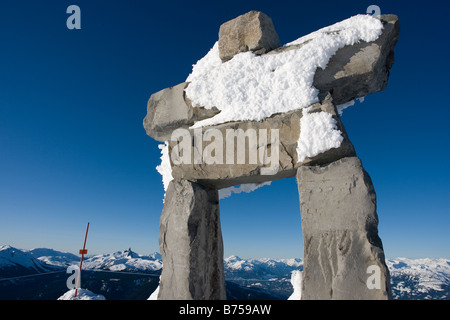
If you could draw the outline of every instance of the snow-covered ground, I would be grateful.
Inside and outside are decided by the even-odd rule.
[[[85,289],[79,288],[77,294],[76,298],[74,295],[75,293],[75,289],[72,289],[68,291],[56,300],[106,300],[104,296],[96,294],[86,289]]]

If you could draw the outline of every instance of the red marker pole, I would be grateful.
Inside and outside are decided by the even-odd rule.
[[[86,245],[86,243],[89,227],[89,222],[87,225],[84,242],[83,247],[84,248],[79,250],[79,254],[81,254],[81,258],[79,271],[76,285],[74,297],[77,297],[79,283],[80,283],[81,272],[84,255],[87,254],[87,249],[85,249]]]

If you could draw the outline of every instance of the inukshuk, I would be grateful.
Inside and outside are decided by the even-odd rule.
[[[304,248],[304,264],[302,288],[302,299],[387,299],[391,297],[389,272],[386,266],[382,244],[378,234],[378,220],[374,187],[345,131],[340,116],[343,110],[355,100],[386,88],[390,70],[394,61],[394,48],[399,35],[399,22],[395,15],[370,16],[359,15],[319,30],[285,45],[281,45],[271,19],[261,12],[251,11],[220,26],[219,39],[207,55],[196,63],[185,82],[154,94],[149,98],[144,124],[147,134],[162,143],[162,163],[157,169],[162,174],[166,193],[161,217],[159,242],[163,263],[158,299],[226,299],[223,259],[223,246],[220,223],[219,191],[238,185],[256,187],[266,182],[296,176],[298,185]]]

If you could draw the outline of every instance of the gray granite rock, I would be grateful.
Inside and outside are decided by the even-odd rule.
[[[325,97],[330,91],[336,106],[367,95],[376,92],[384,90],[387,86],[390,70],[394,62],[394,49],[399,37],[400,29],[400,24],[397,15],[382,15],[378,18],[382,21],[384,27],[383,32],[377,40],[369,43],[362,41],[351,46],[347,46],[339,50],[330,60],[326,68],[317,70],[315,74],[313,85],[320,91],[320,96]]]
[[[181,84],[165,89],[153,94],[150,98],[147,104],[147,114],[143,121],[143,125],[148,135],[156,140],[161,142],[168,141],[173,131],[179,128],[187,128],[192,125],[197,121],[212,117],[220,111],[216,108],[209,109],[193,107],[190,101],[186,96],[184,90],[189,83],[181,83]]]
[[[219,189],[239,184],[258,183],[296,176],[296,169],[302,165],[315,164],[326,164],[344,157],[354,156],[355,152],[330,96],[322,102],[313,105],[310,113],[319,112],[325,112],[331,114],[336,121],[338,130],[342,133],[343,141],[339,148],[334,148],[299,162],[296,150],[301,128],[300,120],[303,116],[303,111],[299,110],[273,116],[262,121],[243,121],[221,124],[203,128],[203,136],[199,136],[200,141],[205,139],[204,133],[208,130],[216,130],[222,144],[221,155],[217,156],[217,162],[207,163],[204,158],[208,151],[217,142],[216,138],[200,143],[191,143],[190,139],[195,140],[196,131],[190,130],[186,137],[188,144],[179,143],[183,139],[175,139],[169,143],[169,155],[180,153],[183,145],[190,149],[190,161],[172,163],[172,174],[174,178],[191,180]],[[227,138],[227,130],[235,133],[241,130],[242,134],[255,132],[254,139],[246,138],[245,147],[245,160],[242,164],[238,162],[238,155],[243,149],[236,138],[233,145]],[[271,156],[264,159],[261,155],[265,145],[260,143],[263,136],[259,133],[261,129],[267,131],[261,131],[266,136],[268,155]],[[270,143],[272,130],[277,130],[278,142]],[[233,154],[234,163],[227,163],[227,149]],[[194,157],[196,152],[204,157],[197,164]],[[274,156],[276,151],[278,151],[278,157]],[[179,149],[174,152],[174,148],[181,148]],[[250,154],[255,157],[250,159]],[[171,156],[171,160],[177,157]]]
[[[322,102],[330,91],[335,105],[342,104],[378,91],[385,90],[391,68],[394,62],[394,48],[399,37],[400,27],[397,15],[383,15],[379,17],[384,25],[383,32],[377,40],[369,43],[362,41],[352,46],[347,46],[337,51],[331,59],[325,69],[317,69],[313,84],[320,92],[319,97]],[[197,121],[213,117],[220,112],[217,108],[207,109],[200,107],[193,107],[183,91],[190,83],[182,83],[176,86],[159,91],[151,96],[147,105],[147,114],[144,120],[144,127],[149,136],[161,142],[169,140],[172,132],[178,128],[187,128],[191,126]],[[276,54],[288,50],[298,50],[302,45],[293,45],[270,51],[268,54]],[[264,14],[248,13],[249,17],[259,21]],[[237,28],[234,24],[245,23],[239,21],[248,19],[241,18],[236,20],[226,28]],[[233,47],[229,44],[223,44],[224,48]],[[225,43],[224,38],[221,43]]]
[[[223,62],[232,59],[233,56],[241,52],[251,51],[257,54],[262,54],[281,46],[279,38],[276,32],[272,21],[270,17],[263,13],[258,11],[251,11],[221,25],[219,32],[219,47],[220,57]]]
[[[391,298],[390,279],[389,271],[385,263],[385,259],[381,240],[378,235],[378,218],[376,208],[376,196],[372,182],[369,176],[363,168],[360,160],[356,157],[342,159],[324,166],[306,166],[299,168],[297,176],[298,183],[303,234],[304,252],[304,262],[302,300],[317,299],[321,300],[336,299],[352,300],[357,299],[370,300],[387,299]],[[373,283],[379,284],[379,288],[373,288]],[[376,275],[373,270],[378,271]]]
[[[167,189],[164,206],[160,221],[160,234],[159,238],[160,248],[163,263],[158,300],[215,300],[226,299],[223,258],[223,244],[220,223],[220,216],[218,191],[186,180],[172,180]]]

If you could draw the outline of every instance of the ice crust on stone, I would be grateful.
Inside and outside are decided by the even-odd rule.
[[[89,290],[87,289],[80,288],[77,293],[77,297],[74,297],[75,292],[75,288],[68,291],[56,300],[105,300],[105,298],[103,295],[99,295],[95,294]]]

